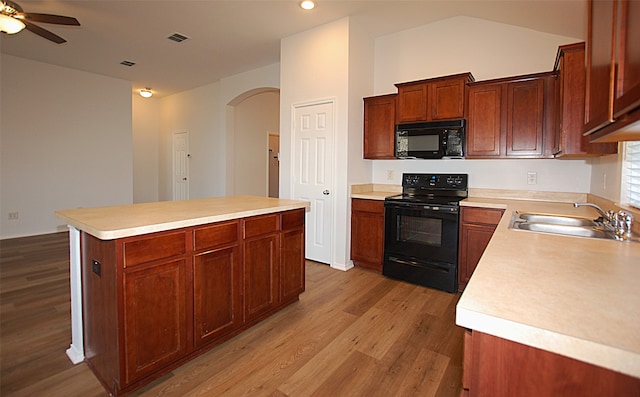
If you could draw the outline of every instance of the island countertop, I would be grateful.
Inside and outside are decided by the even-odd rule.
[[[187,200],[154,202],[115,206],[61,210],[55,212],[57,218],[76,228],[103,240],[108,240],[216,222],[301,208],[310,209],[310,203],[305,201],[242,195],[238,196],[219,197]]]
[[[475,198],[469,198],[460,205],[501,208],[505,212],[457,305],[456,323],[461,326],[566,356],[640,378],[640,243],[565,236],[513,230],[508,227],[514,210],[591,217],[595,219],[598,215],[593,209],[586,207],[574,208],[571,203]]]

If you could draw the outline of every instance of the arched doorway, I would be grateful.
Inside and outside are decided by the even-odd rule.
[[[230,169],[226,176],[232,181],[230,191],[235,195],[252,195],[277,197],[278,188],[279,166],[278,154],[279,146],[279,108],[280,94],[278,89],[270,88],[262,88],[245,92],[228,103],[227,125],[232,127],[228,136],[230,141],[227,147],[231,155],[228,164]]]

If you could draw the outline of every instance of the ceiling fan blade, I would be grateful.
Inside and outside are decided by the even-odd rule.
[[[21,20],[26,24],[26,29],[44,38],[54,42],[58,44],[66,43],[66,40],[59,36],[39,26],[34,24],[27,20]]]
[[[20,15],[22,20],[26,19],[32,22],[37,22],[63,25],[80,26],[79,22],[76,18],[64,16],[48,14],[36,13],[21,13]]]

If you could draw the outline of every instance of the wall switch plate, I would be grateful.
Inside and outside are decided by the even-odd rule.
[[[394,171],[392,170],[387,170],[387,180],[393,180],[394,178]]]
[[[535,172],[528,172],[527,175],[527,184],[529,185],[533,185],[537,184],[537,173]]]
[[[9,212],[8,215],[8,220],[18,220],[19,218],[19,212],[15,211],[17,212]]]

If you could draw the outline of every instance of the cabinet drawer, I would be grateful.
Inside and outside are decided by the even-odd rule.
[[[305,214],[304,209],[295,210],[289,211],[282,213],[282,230],[287,230],[295,228],[304,225],[305,218]]]
[[[380,200],[355,199],[354,199],[352,201],[352,211],[356,211],[369,212],[383,214],[384,212],[384,201]]]
[[[124,266],[128,267],[164,258],[185,254],[186,252],[186,234],[183,230],[179,232],[153,235],[143,238],[138,237],[133,239],[124,241],[123,246]]]
[[[477,208],[469,207],[462,207],[462,223],[475,223],[497,225],[502,217],[504,210],[498,209]]]
[[[197,251],[204,249],[233,243],[237,241],[239,236],[239,221],[232,221],[230,222],[222,222],[199,228],[194,230],[194,250]]]
[[[244,239],[260,235],[265,234],[271,233],[279,230],[279,214],[269,214],[271,215],[260,216],[249,218],[244,221]]]

